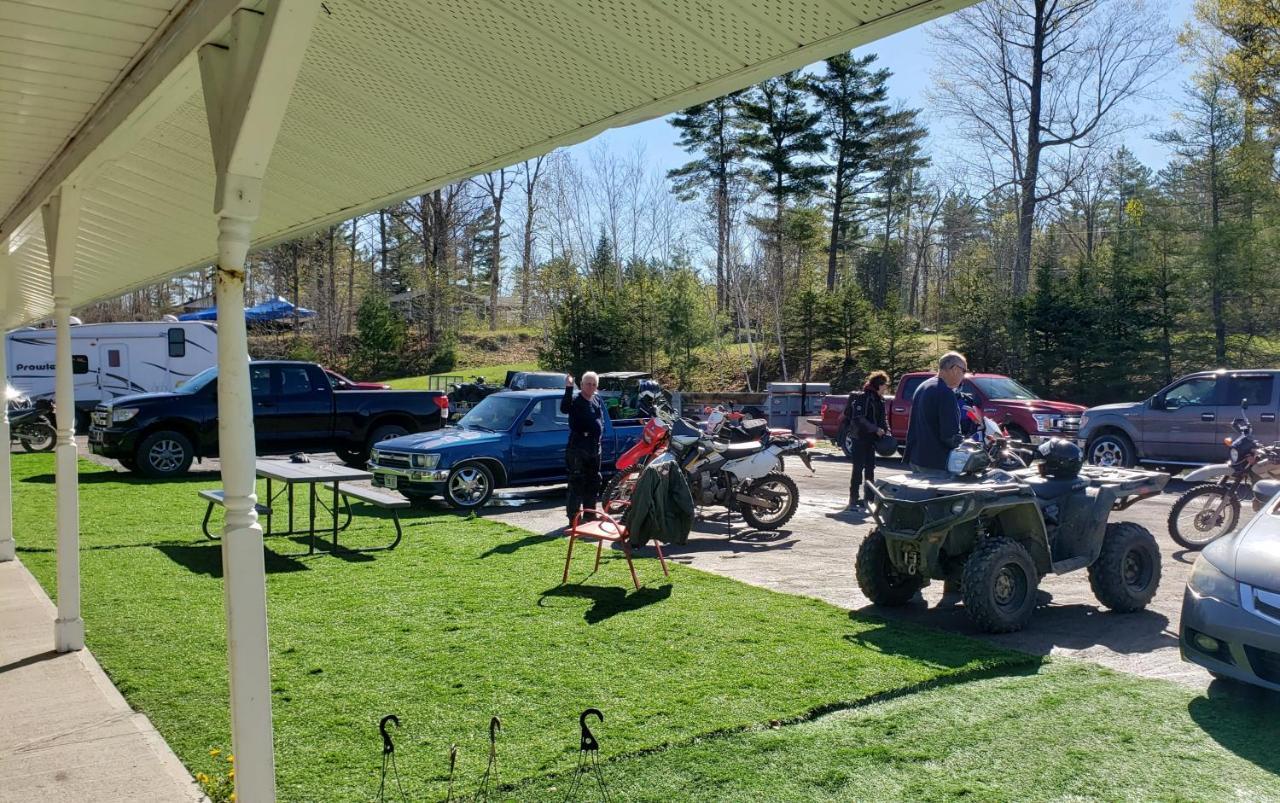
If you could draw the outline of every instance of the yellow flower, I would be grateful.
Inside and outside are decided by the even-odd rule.
[[[232,792],[229,797],[229,802],[232,803],[236,803],[237,797],[236,793]]]
[[[234,755],[230,755],[226,758],[228,762],[234,764],[235,760],[235,756]]]
[[[229,780],[233,780],[235,777],[235,772],[234,768],[229,771],[227,776]]]
[[[207,784],[210,778],[205,774],[201,772],[196,774],[196,779],[199,783],[203,784]]]
[[[214,748],[209,750],[209,755],[212,757],[217,757],[222,751],[218,748]]]

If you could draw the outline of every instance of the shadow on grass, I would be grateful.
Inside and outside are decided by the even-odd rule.
[[[538,606],[543,606],[547,599],[558,597],[590,600],[594,604],[584,614],[584,620],[589,624],[594,624],[616,615],[634,611],[665,600],[671,596],[673,586],[669,583],[657,588],[643,587],[630,593],[623,587],[588,586],[571,583],[554,587],[543,592]]]
[[[191,541],[179,540],[132,543],[110,544],[80,545],[79,551],[90,551],[147,548],[158,548],[164,546],[172,546],[189,545]],[[53,554],[57,551],[56,547],[43,547],[17,546],[16,551],[36,554],[43,553]],[[82,542],[85,532],[81,532]]]
[[[524,548],[540,544],[563,539],[562,531],[557,529],[545,534],[531,534],[518,540],[497,545],[481,554],[478,559],[484,559],[496,555],[510,555]]]
[[[981,643],[964,637],[941,641],[936,632],[918,626],[887,623],[880,619],[867,617],[855,611],[849,613],[850,620],[862,626],[873,626],[860,632],[845,634],[842,638],[851,643],[884,654],[902,657],[932,665],[955,669],[965,667],[973,662],[976,651],[991,649],[994,656],[1017,656],[1012,660],[998,660],[1001,664],[1010,666],[1039,665],[1043,660],[1040,656],[995,650]]]
[[[223,577],[222,555],[220,546],[215,544],[187,545],[160,544],[155,547],[177,564],[196,574],[202,574],[215,579]],[[295,558],[282,555],[268,550],[264,550],[265,567],[267,573],[283,573],[309,570],[308,566]]]
[[[1206,695],[1195,698],[1188,705],[1189,715],[1213,740],[1236,755],[1273,774],[1280,775],[1280,728],[1275,727],[1280,718],[1280,694],[1253,686],[1215,679],[1208,689]]]
[[[181,484],[211,484],[220,485],[221,477],[219,473],[189,474],[177,477],[156,479],[146,478],[133,473],[110,471],[85,472],[78,473],[78,485],[88,485],[110,483],[145,486]],[[20,482],[38,484],[53,484],[57,481],[54,473],[32,475],[24,478]]]

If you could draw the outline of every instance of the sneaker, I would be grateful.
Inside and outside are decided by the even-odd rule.
[[[848,511],[861,511],[865,509],[864,503],[860,500],[852,498],[845,509]]]

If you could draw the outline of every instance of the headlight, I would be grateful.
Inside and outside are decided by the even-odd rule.
[[[411,456],[412,464],[413,468],[429,469],[433,469],[439,464],[440,454],[415,454]]]
[[[129,421],[139,413],[139,408],[113,408],[111,414],[111,421],[114,423],[121,423]]]
[[[1034,414],[1032,416],[1036,423],[1038,431],[1043,432],[1048,432],[1060,430],[1059,418],[1057,415],[1047,414]]]
[[[1229,454],[1230,462],[1234,464],[1239,461],[1239,453],[1238,449],[1233,447],[1230,450]]]
[[[1229,577],[1206,559],[1203,555],[1198,556],[1188,583],[1189,587],[1200,596],[1208,596],[1238,607],[1239,603],[1238,585],[1235,580]]]
[[[1081,414],[1079,421],[1079,429],[1084,430],[1088,423],[1089,418],[1087,414]]]
[[[370,454],[370,460],[374,462],[378,462],[381,458],[381,453],[375,449],[371,449]]]

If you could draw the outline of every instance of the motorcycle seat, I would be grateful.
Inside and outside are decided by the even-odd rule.
[[[761,443],[754,441],[746,441],[748,442],[731,443],[713,442],[713,448],[730,459],[741,458],[760,451],[766,447]]]

